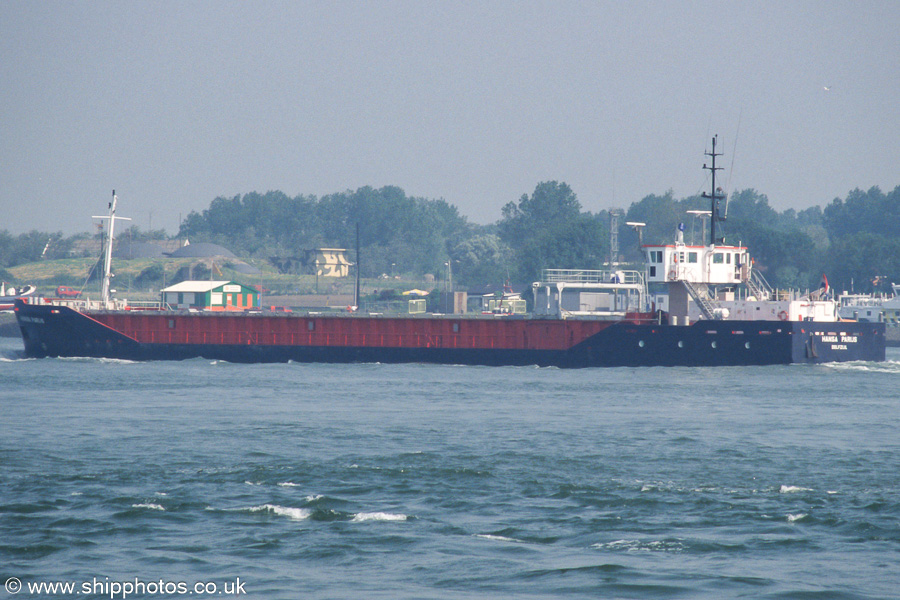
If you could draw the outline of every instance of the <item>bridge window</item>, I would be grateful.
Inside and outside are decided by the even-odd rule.
[[[713,263],[716,264],[723,264],[724,262],[724,258],[723,253],[714,253],[713,258]]]
[[[697,263],[698,261],[698,253],[696,252],[689,252],[688,255],[688,262],[691,263]]]

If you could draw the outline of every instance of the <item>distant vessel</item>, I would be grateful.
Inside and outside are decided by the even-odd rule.
[[[532,365],[566,367],[755,365],[885,360],[884,323],[840,320],[837,303],[818,291],[808,295],[775,293],[755,271],[747,247],[726,245],[716,233],[724,194],[715,186],[716,138],[712,140],[711,185],[711,234],[708,246],[688,246],[679,231],[673,244],[643,246],[646,260],[645,270],[544,270],[542,279],[532,285],[534,308],[530,315],[517,314],[520,300],[511,297],[494,309],[478,315],[432,314],[394,316],[354,312],[345,314],[195,311],[130,306],[109,296],[109,248],[100,302],[72,300],[17,301],[15,310],[28,357],[66,356],[110,357],[139,360],[203,358],[242,362],[418,362],[482,365]],[[668,310],[658,309],[649,302],[648,283],[664,284],[668,290]],[[109,213],[111,246],[116,204],[115,194]]]
[[[37,288],[32,285],[27,285],[17,289],[12,286],[8,286],[6,282],[0,282],[0,311],[13,311],[15,300],[27,298],[35,294]]]
[[[864,322],[885,322],[886,345],[891,346],[900,346],[900,284],[892,284],[893,295],[888,297],[868,294],[841,294],[838,299],[840,303],[839,313],[842,318]]]

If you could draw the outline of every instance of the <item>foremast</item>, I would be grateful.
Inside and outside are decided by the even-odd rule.
[[[117,197],[114,189],[112,192],[112,199],[109,205],[109,216],[91,216],[95,219],[107,219],[109,222],[104,251],[104,272],[101,287],[101,300],[102,308],[107,309],[112,309],[112,304],[110,296],[110,291],[112,252],[114,241],[114,228],[116,219],[123,220],[132,220],[129,218],[116,216]]]

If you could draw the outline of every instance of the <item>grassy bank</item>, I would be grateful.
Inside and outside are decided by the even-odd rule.
[[[135,259],[114,261],[114,277],[112,287],[117,290],[117,297],[138,300],[157,300],[161,288],[172,284],[177,274],[191,267],[194,279],[235,281],[250,286],[262,286],[265,296],[274,297],[318,296],[353,296],[355,289],[354,277],[336,278],[278,273],[269,263],[254,264],[263,272],[256,274],[241,273],[225,265],[192,259]],[[7,269],[16,285],[36,285],[38,294],[54,296],[57,286],[65,285],[81,291],[86,295],[95,298],[99,295],[100,286],[98,273],[91,273],[97,267],[94,258],[73,258],[23,264]],[[387,290],[430,289],[435,285],[422,280],[387,278],[361,280],[361,294],[368,295]],[[150,279],[145,275],[153,269],[163,277]]]

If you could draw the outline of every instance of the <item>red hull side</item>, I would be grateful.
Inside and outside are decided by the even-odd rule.
[[[222,315],[143,312],[91,313],[93,319],[140,343],[165,344],[237,344],[328,347],[437,348],[535,350],[567,350],[614,323],[610,321],[544,320],[499,318],[494,319],[439,317],[318,316]]]

